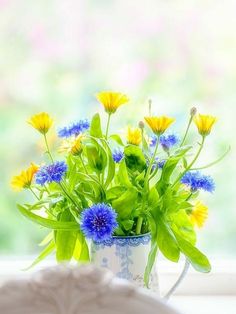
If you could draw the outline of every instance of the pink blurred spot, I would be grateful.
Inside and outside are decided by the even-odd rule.
[[[33,49],[35,49],[36,52],[43,57],[49,57],[49,58],[53,57],[53,58],[61,56],[63,52],[61,51],[60,47],[53,39],[48,36],[47,31],[44,27],[43,25],[38,24],[34,26],[33,27],[29,35],[29,39]]]
[[[118,81],[122,81],[124,85],[126,83],[130,88],[136,87],[142,83],[145,80],[149,73],[148,65],[144,62],[143,61],[139,62],[138,61],[136,62],[124,65],[120,70],[117,75],[117,77]]]
[[[10,4],[11,0],[0,0],[0,7],[3,8]]]

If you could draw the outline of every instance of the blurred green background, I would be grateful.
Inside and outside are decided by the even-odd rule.
[[[11,190],[9,183],[12,177],[32,161],[39,163],[43,160],[43,149],[39,134],[32,129],[26,122],[30,115],[43,111],[49,112],[56,121],[57,127],[80,118],[91,117],[97,110],[104,116],[101,108],[94,98],[95,92],[108,89],[127,93],[131,99],[130,104],[119,109],[112,121],[112,128],[119,130],[130,124],[138,122],[147,111],[147,102],[150,97],[153,102],[153,112],[157,114],[168,114],[179,119],[173,129],[181,135],[184,131],[190,109],[194,104],[200,112],[216,115],[219,119],[199,161],[199,165],[213,160],[222,154],[229,143],[232,147],[230,154],[217,166],[205,171],[215,177],[217,188],[214,195],[201,194],[210,209],[209,218],[204,228],[199,231],[199,245],[208,255],[227,258],[236,255],[236,232],[235,181],[236,171],[235,136],[236,36],[235,1],[201,0],[197,1],[181,0],[164,1],[160,0],[148,0],[144,2],[140,0],[53,0],[49,1],[17,0],[0,0],[0,141],[1,174],[0,179],[0,255],[22,255],[35,254],[39,249],[37,244],[46,232],[19,215],[16,208],[16,202],[32,201],[28,192],[16,193]],[[196,130],[192,127],[193,140],[197,140]],[[52,143],[55,136],[52,131],[51,136]]]

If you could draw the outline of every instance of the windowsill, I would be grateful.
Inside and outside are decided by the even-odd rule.
[[[219,261],[217,260],[212,262],[212,272],[208,274],[201,274],[190,268],[187,275],[175,293],[175,297],[204,296],[229,296],[236,297],[236,260],[227,260]],[[33,269],[26,271],[23,270],[30,265],[34,259],[32,257],[28,257],[19,259],[18,257],[14,258],[1,258],[0,265],[0,284],[10,279],[26,277],[34,272],[46,267],[55,265],[55,260],[50,260],[44,261],[33,268]],[[174,283],[177,279],[183,267],[183,261],[178,264],[170,263],[162,260],[157,263],[158,272],[160,279],[160,285],[163,296]]]
[[[236,302],[236,296],[212,296],[208,295],[206,296],[173,296],[170,301],[170,304],[175,308],[180,311],[181,314],[235,314]]]

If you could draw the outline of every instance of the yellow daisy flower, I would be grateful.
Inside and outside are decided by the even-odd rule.
[[[152,130],[156,135],[160,135],[164,133],[167,129],[175,120],[175,119],[165,116],[159,116],[161,117],[154,116],[152,117],[146,117],[144,118],[146,122]]]
[[[116,92],[104,91],[106,92],[101,92],[96,95],[97,100],[104,106],[106,112],[109,114],[115,113],[118,108],[119,107],[129,101],[129,98],[125,95],[121,93],[117,92]]]
[[[75,139],[71,139],[64,141],[59,150],[59,152],[65,152],[69,153],[73,155],[77,155],[81,154],[81,153],[83,149],[82,138],[83,140],[84,136],[83,134],[79,134]]]
[[[197,225],[199,228],[203,226],[205,222],[208,217],[208,207],[204,205],[201,201],[197,201],[192,210],[192,211],[189,216],[190,220],[193,225]]]
[[[194,117],[194,122],[196,125],[198,129],[199,134],[203,136],[209,135],[211,131],[212,127],[215,123],[217,120],[217,118],[213,116],[209,115],[205,115],[199,114]]]
[[[34,176],[37,171],[38,171],[39,167],[33,163],[32,162],[28,169],[24,170],[18,175],[13,177],[11,183],[12,188],[16,190],[21,190],[25,188],[29,188],[30,187]]]
[[[128,144],[130,144],[137,145],[137,146],[141,143],[142,139],[142,132],[140,128],[134,128],[128,127],[127,132],[127,140]]]
[[[30,124],[37,130],[41,133],[44,134],[46,134],[51,127],[53,123],[53,121],[51,117],[50,117],[48,113],[43,112],[38,114],[37,114],[31,117],[29,121],[27,122]]]

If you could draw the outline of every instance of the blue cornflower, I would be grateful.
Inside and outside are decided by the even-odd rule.
[[[213,192],[215,189],[215,184],[211,176],[204,175],[199,171],[189,171],[182,177],[181,182],[182,183],[190,187],[191,191],[195,192],[196,191],[200,189],[205,190],[203,191]]]
[[[89,121],[87,119],[83,120],[80,120],[77,122],[72,123],[69,125],[58,130],[58,136],[62,138],[67,138],[73,136],[77,136],[81,133],[89,129],[90,125]]]
[[[174,134],[170,134],[168,135],[161,135],[160,138],[160,143],[164,150],[168,150],[179,142],[179,138]]]
[[[113,159],[116,163],[118,163],[123,159],[124,155],[124,154],[121,150],[117,149],[115,150],[114,151],[112,155]]]
[[[157,165],[159,169],[163,169],[164,165],[165,165],[166,161],[164,158],[163,160],[157,161]]]
[[[151,169],[152,173],[155,169],[160,168],[158,169],[163,169],[164,166],[166,162],[166,160],[164,159],[160,160],[162,159],[159,159],[159,157],[156,157],[154,163],[153,161],[152,170]],[[149,166],[149,161],[148,159],[146,160],[147,166]]]
[[[50,165],[42,166],[35,175],[35,180],[37,184],[44,185],[45,183],[49,183],[53,182],[60,183],[64,175],[67,170],[67,166],[65,162],[63,161],[58,161]]]
[[[157,137],[155,136],[151,136],[150,141],[149,147],[150,146],[151,147],[155,147],[157,142]]]
[[[81,215],[81,229],[86,237],[91,239],[96,242],[102,242],[107,240],[111,238],[114,231],[118,225],[116,220],[117,214],[112,207],[106,204],[102,203],[98,203],[91,206],[90,208],[84,209]]]

